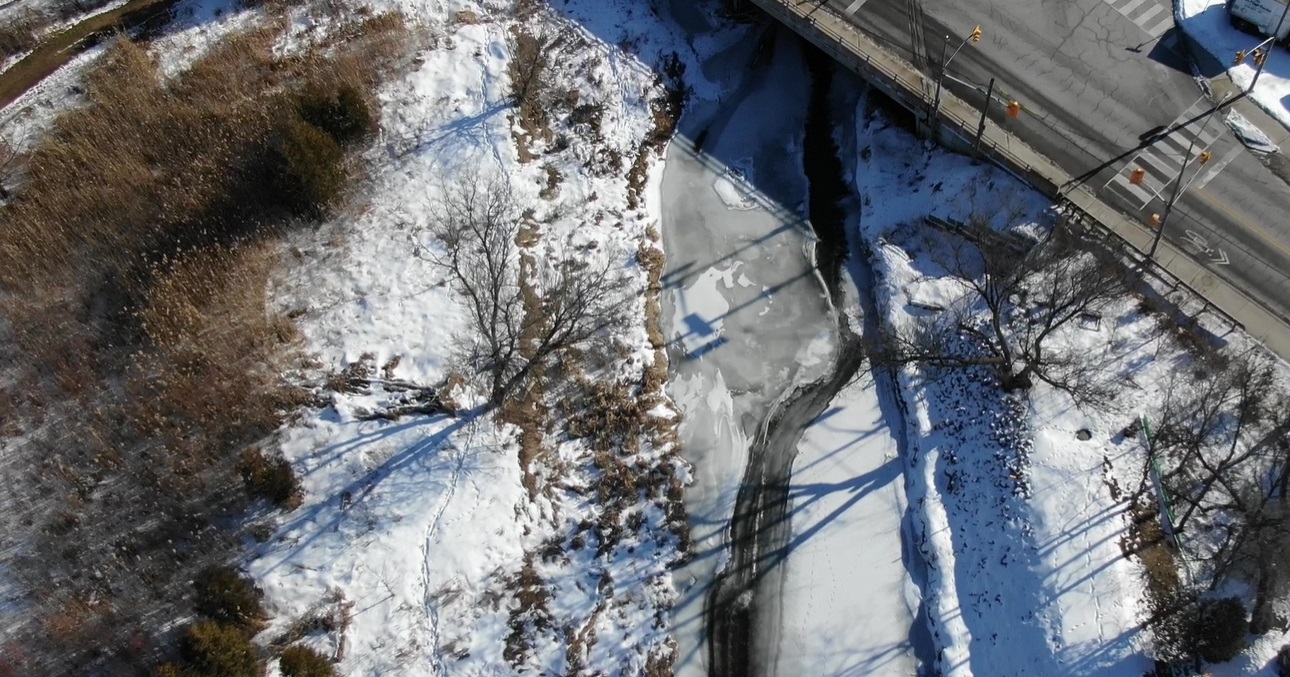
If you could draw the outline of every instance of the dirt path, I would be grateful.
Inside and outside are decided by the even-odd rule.
[[[49,37],[27,56],[0,74],[0,109],[7,107],[33,87],[77,56],[116,32],[147,26],[168,16],[179,0],[133,0],[119,8],[93,16]]]

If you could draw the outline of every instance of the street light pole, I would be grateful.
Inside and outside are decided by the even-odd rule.
[[[979,42],[982,34],[981,26],[976,26],[971,33],[965,36],[952,55],[946,58],[946,53],[948,49],[948,43],[951,38],[948,34],[944,36],[940,64],[932,106],[928,122],[930,127],[934,126],[938,117],[944,79],[949,65],[953,60],[969,42]]]
[[[939,67],[937,76],[935,92],[928,121],[930,130],[935,127],[938,115],[943,81],[948,64],[946,56],[948,42],[951,37],[947,34],[943,38],[942,48]]]
[[[982,107],[981,117],[973,146],[973,153],[976,159],[974,162],[980,160],[980,145],[987,122],[987,114],[992,98],[995,82],[995,78],[991,77],[988,85],[984,103]]]

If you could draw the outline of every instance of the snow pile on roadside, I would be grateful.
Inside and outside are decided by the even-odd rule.
[[[538,430],[541,457],[525,466],[517,428],[468,411],[480,401],[455,392],[467,414],[459,418],[419,417],[390,422],[362,420],[375,394],[335,393],[331,405],[283,431],[280,449],[300,473],[306,499],[256,552],[248,568],[264,588],[276,621],[263,637],[279,635],[324,612],[345,618],[338,629],[309,631],[305,640],[341,658],[340,669],[348,674],[432,674],[497,675],[526,672],[638,674],[663,668],[674,658],[666,612],[676,596],[670,569],[685,556],[677,491],[687,475],[666,432],[676,413],[660,394],[641,387],[640,433],[615,451],[598,447],[595,437],[573,440],[556,429]],[[470,175],[506,175],[539,236],[529,251],[540,260],[610,257],[632,276],[642,320],[618,340],[617,362],[589,375],[590,386],[647,383],[658,358],[644,325],[647,272],[639,251],[656,250],[657,179],[661,168],[646,148],[668,80],[662,65],[669,56],[690,76],[699,73],[699,57],[665,18],[633,1],[580,0],[559,4],[526,21],[524,29],[552,31],[549,87],[565,101],[587,106],[580,122],[553,118],[551,140],[534,139],[529,147],[538,159],[522,164],[513,132],[519,115],[511,103],[510,62],[515,57],[510,8],[456,2],[406,8],[431,34],[436,46],[421,52],[415,71],[383,92],[382,146],[371,155],[372,188],[364,209],[293,242],[294,271],[278,285],[277,303],[302,313],[300,325],[323,374],[355,365],[395,378],[433,386],[448,375],[454,350],[467,339],[464,313],[440,270],[413,255],[412,232],[423,225],[443,182]],[[571,402],[558,402],[551,413],[558,418]]]
[[[1274,153],[1279,151],[1279,147],[1258,127],[1234,110],[1229,110],[1224,119],[1225,123],[1245,146],[1259,153]]]
[[[942,675],[1041,675],[1080,674],[1140,675],[1150,667],[1140,648],[1137,564],[1124,558],[1118,543],[1124,532],[1126,502],[1113,485],[1126,483],[1140,462],[1138,443],[1118,433],[1133,417],[1133,400],[1112,411],[1082,412],[1053,390],[1036,386],[1029,400],[1001,395],[987,371],[954,370],[927,381],[912,367],[898,374],[908,440],[906,468],[914,540],[929,566],[923,593]],[[1043,222],[1046,206],[1043,199],[1000,171],[971,165],[969,158],[927,148],[861,103],[856,113],[859,154],[853,180],[863,200],[859,238],[873,265],[880,321],[898,326],[928,311],[929,299],[939,305],[951,301],[959,285],[927,255],[939,238],[927,236],[923,221],[929,213],[965,221],[969,214],[994,214],[994,228]],[[1159,341],[1151,339],[1154,324],[1128,300],[1094,330],[1072,327],[1061,340],[1078,341],[1088,352],[1135,345],[1133,356],[1153,355]],[[1076,431],[1089,431],[1089,441],[1079,441]]]
[[[1240,31],[1231,26],[1225,0],[1178,0],[1175,11],[1179,25],[1188,35],[1225,68],[1233,83],[1242,90],[1247,90],[1253,81],[1257,68],[1248,56],[1241,64],[1232,66],[1237,51],[1251,52],[1263,39]],[[1290,53],[1283,47],[1273,45],[1257,85],[1251,96],[1254,102],[1285,126],[1290,128]]]

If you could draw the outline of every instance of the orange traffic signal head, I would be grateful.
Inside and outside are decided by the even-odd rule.
[[[971,33],[970,38],[971,42],[975,44],[980,42],[982,35],[982,29],[978,24]]]
[[[1017,101],[1009,101],[1006,108],[1007,115],[1011,118],[1018,118],[1021,112],[1021,104]]]
[[[1255,50],[1253,57],[1254,64],[1258,66],[1263,66],[1265,62],[1267,57],[1267,53],[1263,50]]]
[[[1129,183],[1133,185],[1140,185],[1143,183],[1145,176],[1145,170],[1141,168],[1135,168],[1131,173],[1129,177]]]
[[[1162,219],[1160,214],[1156,213],[1151,213],[1149,221],[1149,225],[1152,230],[1159,230],[1161,223]]]
[[[1208,151],[1204,151],[1199,154],[1198,158],[1198,162],[1203,165],[1208,162],[1212,159],[1212,152]]]
[[[1244,50],[1240,50],[1235,53],[1234,65],[1240,65],[1245,59],[1248,54]]]

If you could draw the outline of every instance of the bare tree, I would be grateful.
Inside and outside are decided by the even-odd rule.
[[[600,263],[566,258],[555,261],[539,261],[522,253],[516,239],[520,234],[520,215],[513,192],[504,179],[469,178],[445,187],[442,198],[434,210],[428,232],[440,246],[427,246],[419,241],[417,249],[447,272],[454,287],[462,296],[478,340],[466,356],[474,369],[489,378],[490,404],[499,405],[538,370],[569,350],[587,348],[597,337],[609,335],[629,323],[629,279],[616,269],[618,263],[607,255]]]
[[[1189,376],[1171,379],[1155,417],[1155,431],[1150,439],[1148,461],[1155,458],[1161,465],[1161,481],[1178,510],[1173,527],[1176,534],[1203,533],[1188,555],[1204,564],[1205,586],[1212,590],[1235,577],[1252,583],[1255,595],[1251,632],[1263,633],[1278,623],[1274,604],[1290,594],[1290,500],[1285,491],[1290,468],[1290,398],[1278,389],[1273,365],[1255,353],[1249,352],[1231,356],[1213,354],[1201,360]]]
[[[1175,532],[1184,532],[1196,515],[1224,508],[1246,513],[1254,508],[1242,477],[1246,464],[1266,455],[1271,440],[1259,438],[1283,405],[1276,395],[1275,376],[1270,364],[1249,352],[1231,357],[1213,355],[1202,361],[1195,372],[1197,377],[1190,385],[1171,380],[1157,417],[1156,430],[1150,444],[1151,455],[1162,461],[1162,481],[1173,499],[1185,507],[1174,525]],[[1260,503],[1268,495],[1271,485],[1257,491]]]
[[[939,314],[883,336],[871,347],[875,359],[891,364],[914,363],[946,368],[988,365],[995,370],[1001,386],[1008,391],[1029,389],[1037,379],[1071,394],[1078,402],[1096,402],[1111,396],[1104,377],[1105,359],[1052,347],[1050,339],[1071,322],[1084,317],[1094,317],[1111,302],[1129,292],[1134,272],[1120,261],[1104,243],[1057,224],[1038,244],[1001,235],[982,222],[975,222],[930,247],[934,261],[965,283],[968,293],[959,304]]]

